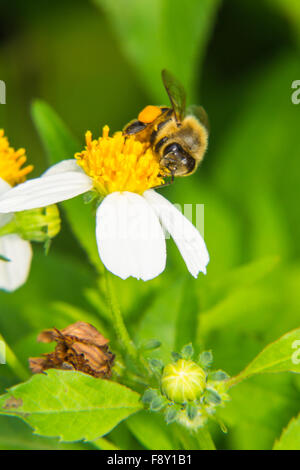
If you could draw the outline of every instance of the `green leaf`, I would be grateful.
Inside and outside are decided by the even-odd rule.
[[[300,3],[296,0],[288,0],[290,1],[282,0],[268,0],[268,2],[274,9],[278,9],[285,17],[289,22],[293,30],[295,37],[298,41],[300,46],[300,36],[299,32],[300,20]]]
[[[80,146],[62,121],[49,105],[41,101],[35,101],[32,106],[32,117],[48,156],[49,162],[52,166],[62,160],[73,158],[75,153],[80,151]],[[91,212],[90,206],[85,204],[80,196],[61,203],[64,209],[73,232],[79,241],[81,245],[86,251],[91,261],[101,273],[103,270],[103,266],[99,258],[95,234],[95,217]]]
[[[166,450],[173,450],[178,448],[170,431],[170,427],[166,425],[161,415],[155,414],[147,411],[143,411],[131,417],[125,422],[136,438],[148,449],[155,450],[155,449]]]
[[[254,375],[265,373],[274,373],[290,371],[291,372],[300,373],[300,328],[288,333],[269,345],[238,375],[230,379],[227,383],[229,387],[233,386],[242,381]]]
[[[236,121],[230,124],[223,140],[219,140],[217,149],[218,161],[214,174],[216,188],[222,188],[224,196],[239,208],[244,227],[244,249],[250,259],[254,257],[270,255],[288,256],[293,246],[291,238],[298,249],[299,225],[297,216],[298,168],[297,150],[295,145],[298,133],[298,107],[291,102],[292,82],[298,77],[299,63],[298,55],[282,55],[262,70],[258,77],[254,74],[254,80],[247,81],[246,90]],[[274,96],[278,97],[274,107]],[[289,226],[294,228],[288,234]],[[287,155],[287,160],[281,157]],[[278,90],[287,90],[282,93]]]
[[[65,125],[61,119],[48,104],[40,100],[36,100],[32,106],[32,117],[42,141],[50,162],[53,164],[57,163],[62,160],[73,158],[75,153],[79,151],[79,144]]]
[[[19,419],[12,419],[8,416],[0,416],[0,450],[89,450],[87,449],[93,450],[93,444],[80,442],[74,443],[63,443],[58,441],[58,439],[42,437],[33,434],[31,429]]]
[[[5,416],[0,416],[0,450],[89,450],[94,450],[93,444],[89,443],[63,443],[58,441],[58,439],[41,437],[33,434],[31,429],[24,423],[20,420],[12,420],[11,417]]]
[[[230,390],[231,401],[227,402],[225,408],[220,408],[218,413],[220,418],[224,421],[229,430],[227,443],[226,447],[231,449],[248,450],[262,450],[271,449],[277,436],[280,436],[283,426],[288,422],[291,417],[296,415],[299,411],[299,392],[292,384],[294,377],[290,374],[267,374],[253,377]]]
[[[254,261],[239,266],[231,270],[216,276],[209,281],[209,287],[215,291],[214,296],[226,293],[229,293],[236,289],[244,287],[250,288],[249,287],[265,278],[272,272],[273,272],[278,265],[280,258],[277,256],[269,256],[254,260]]]
[[[167,103],[167,98],[161,82],[161,70],[166,68],[173,72],[178,77],[189,92],[194,88],[199,61],[203,56],[213,22],[218,0],[190,0],[186,3],[179,0],[133,0],[129,1],[123,0],[95,0],[106,12],[118,36],[125,53],[136,67],[142,80],[151,92],[157,103]]]
[[[121,450],[117,446],[108,440],[104,438],[100,438],[95,441],[93,441],[93,444],[98,448],[102,450]]]
[[[87,375],[77,372],[50,370],[45,374],[38,374],[32,377],[29,381],[13,387],[4,395],[0,396],[0,414],[18,416],[34,428],[36,434],[53,437],[58,436],[62,441],[92,440],[100,437],[109,432],[121,421],[137,411],[142,407],[137,393],[119,384],[106,380],[96,379]]]
[[[292,419],[289,423],[287,427],[283,431],[279,439],[275,443],[272,450],[300,450],[300,414],[298,416]]]

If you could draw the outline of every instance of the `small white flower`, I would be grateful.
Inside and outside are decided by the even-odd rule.
[[[49,240],[57,234],[60,228],[60,220],[58,210],[56,206],[51,206],[46,208],[22,212],[10,210],[6,210],[0,213],[0,289],[8,291],[14,291],[26,282],[30,270],[32,255],[32,251],[30,241],[37,241],[49,243]],[[25,149],[21,148],[17,150],[10,146],[8,139],[5,135],[3,129],[0,129],[0,197],[5,198],[12,189],[12,187],[24,182],[27,176],[32,170],[34,166],[26,164],[27,158],[25,153]]]
[[[143,176],[150,164],[157,165],[152,156],[146,155],[141,143],[123,139],[119,132],[115,137],[108,137],[108,132],[103,131],[103,137],[96,141],[91,141],[91,136],[87,135],[87,150],[77,155],[75,159],[65,160],[51,167],[42,177],[28,181],[15,187],[0,198],[0,213],[7,213],[42,207],[69,199],[94,189],[105,196],[97,210],[96,219],[96,236],[99,255],[106,268],[114,274],[124,279],[130,276],[146,281],[155,278],[165,269],[166,259],[166,246],[164,229],[170,233],[178,247],[189,271],[195,277],[201,272],[206,273],[206,267],[209,261],[209,256],[204,242],[199,232],[188,219],[165,198],[149,187],[154,186],[152,173]],[[107,144],[111,144],[111,152],[107,151]],[[120,158],[120,144],[122,149]],[[118,151],[112,152],[115,147]]]
[[[10,292],[15,290],[21,286],[26,282],[30,270],[32,255],[32,251],[30,242],[23,240],[18,234],[11,234],[0,237],[0,255],[7,259],[8,261],[0,260],[0,288]],[[0,197],[2,197],[11,190],[11,186],[0,177]],[[4,215],[0,213],[0,227],[2,227],[8,223],[13,216],[10,212]]]

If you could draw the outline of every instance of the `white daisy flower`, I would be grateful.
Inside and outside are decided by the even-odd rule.
[[[0,288],[9,291],[14,291],[26,282],[30,269],[32,254],[31,244],[16,234],[8,234],[3,236],[0,235]],[[4,135],[4,131],[0,128],[0,197],[2,197],[10,191],[12,186],[25,179],[25,175],[32,171],[32,166],[28,166],[24,168],[20,168],[26,161],[25,153],[23,149],[16,151],[10,147],[7,139]],[[0,214],[0,231],[12,220],[13,216],[12,211],[6,211],[6,214]]]
[[[7,213],[42,207],[69,199],[92,190],[98,192],[103,198],[96,215],[96,236],[99,255],[106,268],[114,274],[124,279],[130,276],[146,281],[155,278],[165,269],[166,261],[165,229],[172,236],[191,274],[196,278],[200,272],[206,273],[206,267],[209,261],[209,256],[203,239],[198,231],[188,219],[166,199],[151,188],[163,184],[163,179],[159,176],[160,166],[148,145],[137,141],[134,137],[124,137],[120,131],[112,137],[108,136],[109,130],[105,125],[102,136],[97,140],[92,140],[91,132],[87,132],[85,150],[75,155],[75,159],[65,160],[51,167],[42,177],[28,181],[14,188],[0,198],[0,213]]]

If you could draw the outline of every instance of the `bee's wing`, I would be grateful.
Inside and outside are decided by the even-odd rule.
[[[196,117],[206,129],[209,133],[210,128],[208,116],[206,112],[202,106],[194,105],[192,105],[188,107],[187,111],[187,115],[191,114],[192,115]]]
[[[184,89],[181,83],[168,71],[165,68],[162,72],[162,77],[163,83],[169,97],[177,122],[181,122],[185,115],[186,101],[186,94]]]

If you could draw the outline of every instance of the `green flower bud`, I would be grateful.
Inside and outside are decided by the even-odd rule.
[[[40,242],[44,242],[56,236],[60,230],[61,223],[58,209],[56,205],[51,205],[44,208],[35,209],[18,212],[16,212],[10,222],[0,229],[0,236],[11,233],[17,233],[25,240]]]
[[[180,359],[175,363],[169,364],[164,368],[161,381],[161,385],[162,391],[167,398],[176,403],[184,403],[189,401],[193,401],[200,397],[203,392],[204,392],[206,383],[206,375],[203,369],[197,364],[190,360]]]

